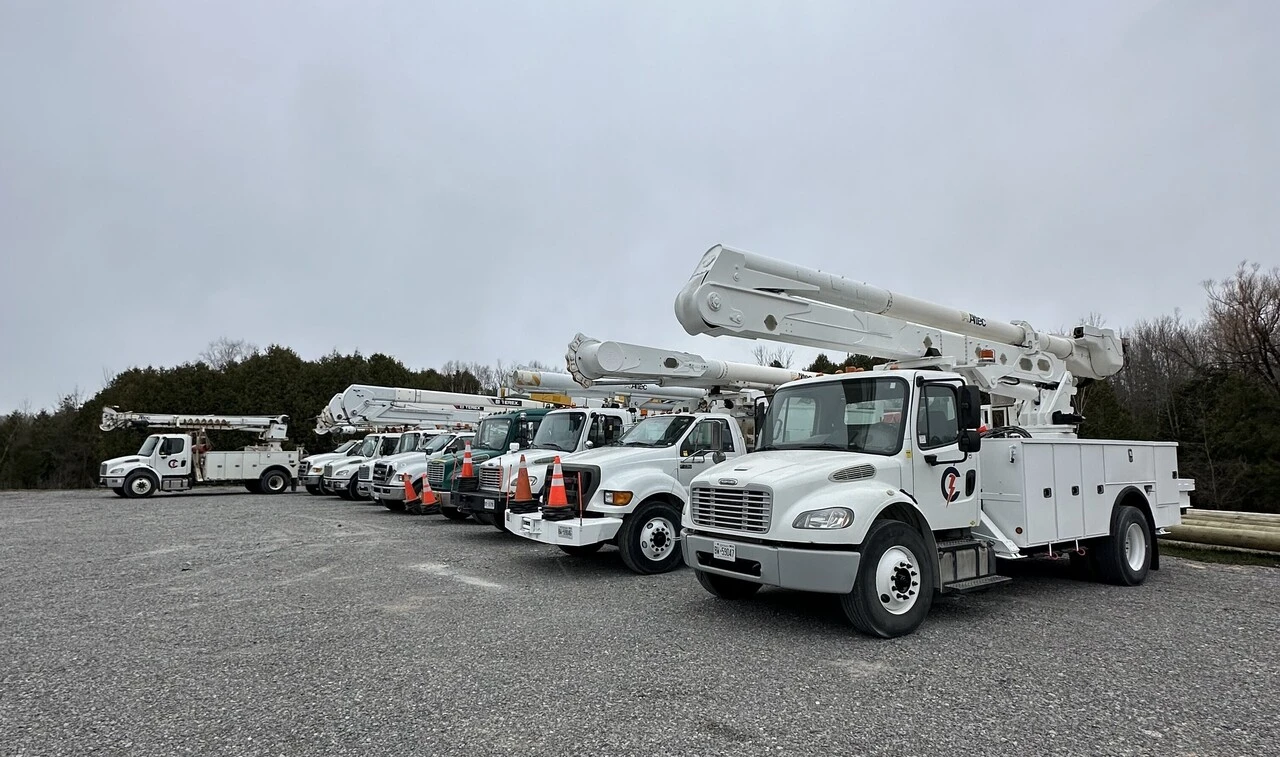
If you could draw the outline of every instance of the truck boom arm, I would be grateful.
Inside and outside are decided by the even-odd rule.
[[[260,439],[273,441],[284,440],[287,436],[288,416],[236,416],[161,414],[132,412],[121,412],[114,408],[104,407],[99,429],[106,431],[127,428],[147,428],[152,427],[182,430],[204,430],[257,431]]]
[[[679,387],[771,390],[784,383],[815,374],[801,371],[717,360],[690,353],[611,341],[601,341],[578,333],[569,345],[566,355],[566,363],[573,378],[584,386],[591,386],[598,382],[648,382],[661,386]]]
[[[770,340],[900,361],[903,367],[928,365],[956,369],[991,395],[1011,400],[1023,425],[1051,426],[1070,417],[1075,377],[1102,379],[1115,374],[1123,366],[1123,347],[1115,331],[1080,325],[1070,337],[1038,332],[1025,322],[1000,322],[826,273],[716,244],[706,252],[674,303],[677,318],[688,333]]]

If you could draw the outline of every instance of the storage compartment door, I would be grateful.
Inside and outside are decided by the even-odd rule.
[[[1061,541],[1082,538],[1085,534],[1081,460],[1081,445],[1063,443],[1053,445],[1054,469],[1054,498],[1056,505],[1057,538]]]
[[[1054,479],[1054,445],[1046,443],[1023,443],[1022,448],[1024,456],[1024,492],[1027,522],[1027,542],[1036,545],[1048,543],[1057,539],[1056,483]]]
[[[1104,484],[1104,447],[1096,444],[1081,445],[1081,463],[1083,486],[1083,514],[1085,537],[1105,536],[1109,532],[1114,493],[1110,494]]]
[[[1145,484],[1151,484],[1155,482],[1153,446],[1122,442],[1105,445],[1105,473],[1108,484],[1134,484],[1140,487]]]

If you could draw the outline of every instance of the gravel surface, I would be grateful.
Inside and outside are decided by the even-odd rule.
[[[1119,588],[1075,580],[1065,565],[1045,561],[1018,566],[1016,581],[985,593],[938,599],[926,625],[912,637],[882,642],[852,633],[832,598],[769,589],[742,603],[718,601],[703,590],[687,569],[648,578],[629,573],[612,547],[583,559],[476,524],[394,514],[378,506],[299,494],[261,496],[232,490],[124,501],[104,492],[0,493],[0,755],[228,754],[813,755],[1274,754],[1280,739],[1280,570],[1205,564],[1169,558],[1142,588]]]

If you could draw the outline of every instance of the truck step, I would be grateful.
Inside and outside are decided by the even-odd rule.
[[[976,539],[955,539],[957,540],[940,541],[936,544],[938,551],[954,550],[964,548],[973,548],[983,543]]]
[[[986,576],[954,582],[944,586],[944,590],[948,593],[968,593],[985,589],[1012,581],[1011,577],[993,574]]]

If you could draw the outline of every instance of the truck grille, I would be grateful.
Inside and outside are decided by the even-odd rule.
[[[701,487],[694,487],[691,492],[690,507],[691,519],[697,525],[716,528],[758,533],[768,532],[771,521],[772,497],[770,492],[760,490]]]
[[[107,464],[103,463],[100,467],[100,476],[105,476],[107,472],[108,468]]]
[[[334,467],[332,463],[327,463],[324,467],[323,473],[324,477],[329,478],[333,476],[334,471]]]
[[[370,478],[371,474],[371,467],[367,465],[360,467],[358,471],[358,478],[361,480],[366,480]]]
[[[492,491],[501,491],[502,473],[502,468],[495,466],[493,467],[481,467],[479,470],[479,488],[483,490]]]
[[[373,479],[377,482],[383,483],[389,481],[391,476],[391,465],[387,463],[381,463],[381,462],[374,465],[373,470]]]
[[[586,497],[590,498],[594,493],[592,470],[582,470],[566,469],[562,463],[563,480],[567,502],[571,505],[576,507],[580,504],[579,481]],[[536,496],[541,502],[546,503],[550,494],[554,464],[547,466],[545,473],[545,484]],[[586,502],[580,502],[585,506]]]
[[[434,488],[440,487],[444,484],[445,478],[445,462],[438,460],[433,460],[428,463],[427,474],[428,483]]]

